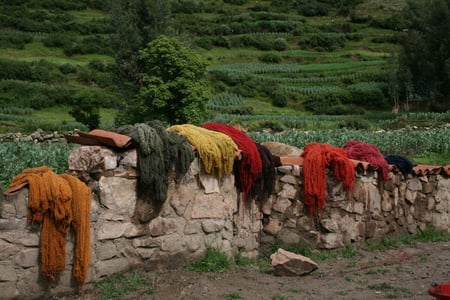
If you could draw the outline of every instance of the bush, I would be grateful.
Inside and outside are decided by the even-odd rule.
[[[276,106],[277,107],[286,107],[288,103],[289,99],[288,95],[282,92],[277,91],[273,94],[272,99],[272,105]]]
[[[279,55],[273,52],[268,52],[270,53],[263,53],[263,54],[259,56],[259,60],[266,63],[280,63],[282,59],[281,58]]]
[[[75,118],[76,121],[81,123],[87,126],[90,130],[94,129],[99,128],[100,122],[100,118],[99,109],[101,101],[95,94],[88,90],[81,90],[75,94],[73,98],[73,103],[72,108],[69,112],[70,115]]]
[[[7,31],[2,31],[4,32],[0,32],[0,48],[13,47],[19,49],[23,49],[25,45],[32,42],[33,38],[31,35],[24,33],[16,31],[9,32]]]
[[[273,49],[279,51],[283,51],[287,49],[288,48],[288,44],[286,40],[287,39],[282,38],[278,38],[274,41],[273,45]]]
[[[340,129],[344,128],[358,130],[366,130],[370,128],[370,123],[366,120],[361,118],[353,117],[354,118],[349,118],[341,120],[338,125],[339,130]]]
[[[60,70],[62,74],[67,75],[67,74],[76,73],[76,67],[74,65],[67,63],[66,63],[59,66],[59,70]]]
[[[194,40],[194,42],[197,46],[202,48],[206,50],[211,50],[213,47],[213,42],[211,38],[207,37],[202,37]]]

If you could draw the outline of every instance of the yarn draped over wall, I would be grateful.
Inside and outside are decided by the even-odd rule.
[[[381,172],[381,177],[383,181],[387,181],[388,179],[389,166],[386,160],[376,145],[366,143],[360,141],[350,140],[343,147],[349,158],[363,161],[368,162],[375,167],[380,168]]]
[[[271,152],[268,148],[263,145],[256,143],[257,148],[262,162],[262,170],[260,174],[256,179],[254,183],[250,192],[249,196],[255,198],[256,201],[260,201],[261,203],[267,200],[270,195],[274,193],[275,189],[276,172],[275,167],[275,159]]]
[[[402,173],[405,178],[407,178],[408,174],[411,174],[413,170],[414,165],[410,160],[405,157],[404,157],[397,155],[387,155],[389,156],[385,156],[385,161],[389,164],[395,165]]]
[[[14,177],[10,185],[10,190],[27,183],[29,187],[28,214],[27,219],[28,223],[41,223],[40,248],[41,272],[48,280],[53,281],[56,275],[65,269],[66,253],[66,235],[70,228],[74,229],[76,235],[75,242],[73,274],[79,286],[82,287],[87,277],[90,259],[90,215],[91,189],[77,178],[67,174],[56,175],[49,167],[43,166],[34,168],[29,168]]]
[[[241,159],[237,161],[237,172],[235,172],[236,184],[237,189],[243,194],[243,199],[246,199],[254,183],[262,170],[262,164],[261,157],[255,142],[244,132],[229,125],[217,123],[204,123],[201,127],[223,133],[231,137],[231,138],[238,146],[242,153]]]
[[[180,135],[185,136],[189,143],[194,146],[204,167],[205,172],[208,174],[213,174],[219,176],[229,176],[232,172],[235,158],[238,147],[234,141],[227,135],[190,124],[184,124],[180,125],[173,125],[166,130],[174,132]]]
[[[137,168],[140,175],[138,182],[138,191],[141,197],[146,199],[150,198],[157,204],[161,204],[166,201],[168,188],[168,175],[174,165],[178,177],[185,174],[193,160],[194,156],[192,149],[185,138],[176,134],[167,131],[160,121],[155,121],[123,126],[117,129],[117,132],[123,134],[130,136],[137,144]]]
[[[326,168],[330,168],[337,179],[343,182],[344,188],[348,190],[352,188],[352,184],[355,176],[355,171],[353,163],[348,158],[345,151],[341,148],[334,147],[328,144],[310,143],[305,146],[301,155],[304,159],[303,164],[304,190],[304,201],[311,215],[315,215],[325,206],[326,194]]]

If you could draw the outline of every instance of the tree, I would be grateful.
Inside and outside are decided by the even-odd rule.
[[[148,44],[146,48],[140,53],[140,63],[142,70],[142,86],[136,99],[121,118],[129,123],[143,122],[156,119],[172,124],[178,124],[187,123],[198,124],[202,122],[206,116],[205,104],[211,98],[210,88],[206,80],[206,64],[192,51],[176,38],[162,35]]]
[[[90,91],[85,89],[76,93],[73,98],[73,104],[71,109],[69,112],[70,115],[75,118],[76,121],[81,123],[87,126],[91,130],[99,127],[100,123],[100,115],[99,111],[100,103],[99,99]]]
[[[139,51],[145,48],[146,45],[160,34],[164,34],[170,23],[170,2],[165,0],[118,0],[112,1],[111,18],[111,25],[114,29],[115,33],[111,35],[111,45],[115,52],[114,56],[115,60],[114,68],[114,72],[117,83],[121,85],[121,90],[125,95],[125,97],[132,97],[139,89],[143,81],[140,76],[142,72],[139,63]]]
[[[399,99],[401,103],[406,103],[413,98],[414,100],[422,99],[428,102],[433,110],[438,111],[443,111],[450,108],[450,1],[446,0],[408,0],[406,8],[404,12],[404,18],[408,25],[404,38],[401,45],[402,46],[399,57],[399,76],[397,84],[400,90],[396,95],[404,98]]]

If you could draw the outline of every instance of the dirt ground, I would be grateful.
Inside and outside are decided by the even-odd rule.
[[[323,299],[436,299],[428,294],[428,289],[434,283],[450,282],[450,242],[439,243],[417,243],[409,248],[395,249],[377,252],[358,250],[359,255],[355,258],[343,259],[345,258],[331,259],[322,262],[318,262],[319,268],[310,274],[296,277],[282,277],[276,276],[269,270],[263,273],[257,265],[241,267],[222,273],[200,273],[183,270],[172,270],[144,273],[155,292],[149,296],[141,291],[128,294],[119,299],[248,299],[252,300]],[[101,296],[92,291],[77,299],[97,299]]]

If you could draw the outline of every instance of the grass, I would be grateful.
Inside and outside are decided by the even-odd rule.
[[[68,114],[71,108],[67,106],[54,106],[56,107],[51,107],[44,110],[34,110],[30,117],[34,119],[39,121],[43,120],[58,122],[71,122],[75,121],[73,117]],[[101,123],[113,121],[117,112],[117,109],[105,108],[100,108],[100,119]]]
[[[224,253],[214,248],[207,247],[204,257],[200,260],[195,262],[188,266],[188,269],[197,272],[216,272],[220,273],[225,271],[231,268],[232,264],[230,258]]]
[[[238,293],[236,292],[230,292],[232,293],[228,293],[223,295],[224,299],[231,300],[243,299],[245,298]]]
[[[135,272],[118,275],[108,276],[105,280],[96,283],[96,287],[100,290],[100,299],[121,299],[123,296],[133,292],[139,291],[139,295],[145,294],[149,295],[155,293],[155,290],[150,286],[148,281],[141,272]]]
[[[424,243],[443,242],[450,241],[450,234],[444,231],[438,230],[432,226],[428,226],[424,231],[413,235],[406,235],[396,238],[385,237],[381,241],[375,242],[370,243],[368,248],[372,251],[383,251],[392,248],[399,248],[404,245],[408,245],[412,244],[416,242],[426,242]]]
[[[450,152],[441,154],[442,153],[437,153],[423,152],[425,153],[420,153],[416,155],[413,157],[413,161],[417,164],[434,165],[438,166],[442,166],[449,165],[450,163]]]
[[[399,292],[405,293],[407,294],[411,294],[411,292],[409,289],[395,286],[385,282],[381,283],[368,285],[368,288],[372,290],[380,291]],[[395,295],[389,294],[390,296],[388,297],[392,297]]]

